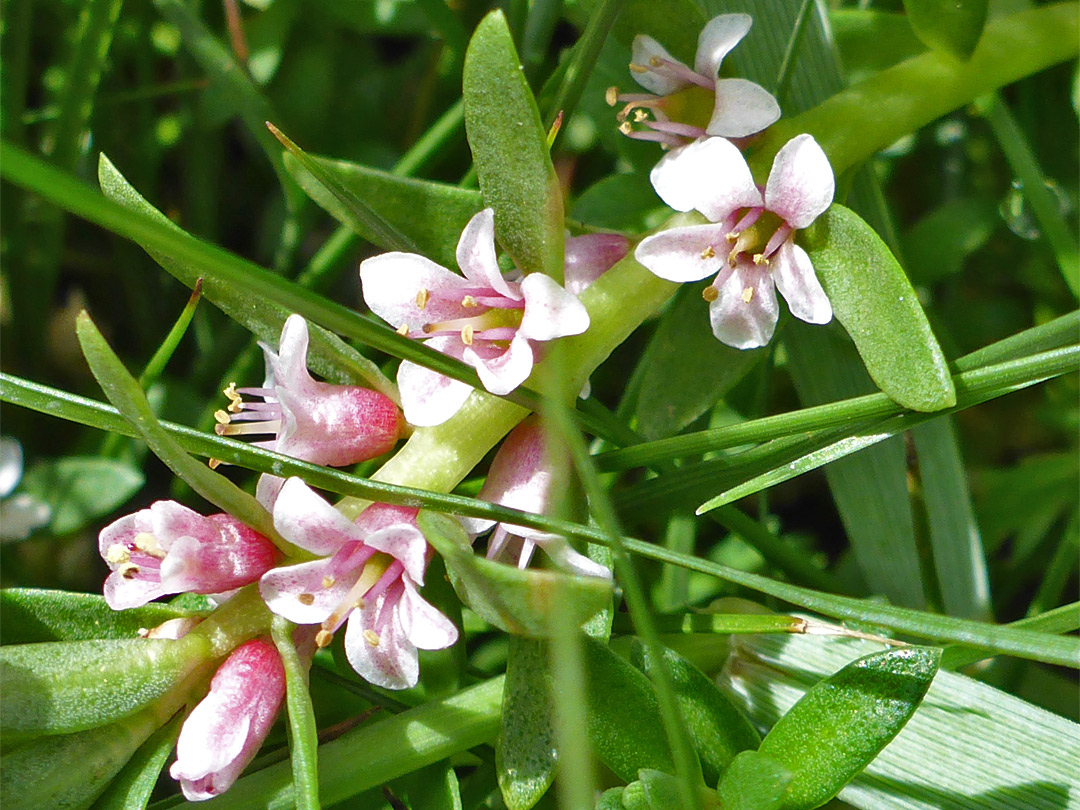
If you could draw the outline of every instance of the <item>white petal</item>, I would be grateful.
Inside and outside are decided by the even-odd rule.
[[[723,14],[711,19],[702,30],[699,36],[695,62],[695,72],[712,78],[717,75],[723,58],[746,36],[752,24],[752,16],[745,14]]]
[[[504,278],[498,265],[494,243],[494,213],[492,208],[485,208],[472,217],[461,235],[456,254],[458,265],[468,280],[474,284],[492,289],[502,295],[515,300],[521,300],[521,293]]]
[[[713,222],[720,222],[741,208],[761,206],[763,199],[746,162],[738,148],[724,138],[709,137],[694,142],[686,147],[669,152],[650,173],[650,179],[657,194],[671,207],[678,211],[698,210]]]
[[[397,378],[404,416],[407,422],[418,427],[432,427],[446,422],[460,409],[474,389],[466,383],[450,378],[408,361],[403,361],[399,367]],[[436,338],[428,341],[428,345],[437,340],[454,340],[464,348],[459,339],[451,338]]]
[[[685,66],[673,57],[652,37],[645,35],[636,35],[633,41],[632,48],[632,63],[649,69],[652,58],[657,58]],[[661,96],[667,95],[685,86],[687,82],[681,81],[673,77],[658,74],[651,69],[644,72],[631,71],[631,74],[637,83],[651,92]]]
[[[730,229],[725,223],[680,227],[662,231],[643,240],[635,250],[635,259],[653,273],[661,278],[676,282],[687,282],[696,281],[717,273],[731,247],[726,238]]]
[[[374,313],[396,329],[405,326],[410,330],[417,330],[430,323],[470,316],[476,313],[460,305],[465,289],[473,287],[470,282],[422,256],[399,252],[391,252],[367,259],[359,266],[364,300]],[[428,292],[427,298],[417,298],[422,289]],[[422,309],[418,304],[418,299],[423,305]]]
[[[272,612],[298,624],[319,624],[328,618],[345,597],[355,581],[356,576],[337,576],[343,573],[333,562],[333,558],[326,558],[293,565],[275,568],[263,575],[259,583],[260,596]],[[323,586],[332,582],[330,587]]]
[[[399,615],[404,633],[411,643],[420,649],[431,650],[444,649],[453,645],[458,640],[458,629],[448,618],[420,596],[414,585],[407,578],[404,582],[405,590],[399,608]]]
[[[508,348],[503,351],[491,346],[483,346],[479,340],[470,347],[466,347],[463,360],[475,368],[486,390],[497,395],[506,395],[522,384],[531,374],[535,360],[533,349],[526,338],[518,335],[512,339]]]
[[[580,575],[611,579],[612,575],[608,568],[592,560],[573,549],[565,538],[558,536],[549,536],[543,539],[531,538],[559,567],[572,573]]]
[[[827,156],[810,134],[802,134],[789,141],[779,152],[774,161],[765,190],[765,204],[768,209],[781,217],[793,228],[798,229],[806,227],[829,208],[834,197],[835,185],[834,175]]]
[[[23,454],[21,445],[15,438],[0,437],[0,497],[5,497],[12,492],[22,476],[23,464]]]
[[[747,79],[717,79],[715,94],[716,101],[712,118],[705,131],[710,135],[731,138],[747,137],[764,129],[780,118],[781,110],[775,98],[761,86]]]
[[[584,333],[590,324],[588,312],[575,295],[568,292],[549,277],[541,273],[534,273],[525,277],[520,286],[525,299],[525,308],[518,334],[529,339],[545,341],[565,336]]]
[[[771,276],[767,271],[748,263],[736,268],[719,287],[719,298],[710,304],[710,319],[714,335],[725,344],[740,349],[750,349],[766,345],[772,337],[778,317],[778,305]]]
[[[382,552],[389,554],[402,563],[406,574],[419,584],[423,582],[426,563],[427,542],[424,536],[416,526],[403,523],[383,528],[367,536],[365,544]]]
[[[283,537],[299,547],[318,555],[333,554],[349,541],[364,541],[363,533],[340,512],[312,490],[299,477],[288,478],[275,501],[273,515],[275,527]]]
[[[377,643],[374,647],[365,635],[365,630],[374,628],[382,619],[381,610],[395,608],[384,608],[385,596],[380,596],[375,602],[366,604],[362,609],[355,610],[350,614],[347,625],[344,644],[347,659],[355,671],[368,682],[387,689],[406,689],[416,685],[420,673],[416,647],[407,639],[396,616],[390,616],[379,626]]]
[[[796,317],[809,323],[818,324],[828,323],[832,319],[833,313],[829,300],[819,282],[809,257],[803,249],[788,241],[772,257],[772,273],[776,286],[785,299],[792,314]]]

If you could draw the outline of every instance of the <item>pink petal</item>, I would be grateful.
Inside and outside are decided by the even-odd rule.
[[[341,603],[357,580],[360,571],[348,565],[350,548],[340,555],[273,569],[262,576],[259,584],[260,596],[272,612],[298,624],[318,624],[326,620]]]
[[[497,262],[494,243],[494,213],[492,208],[485,208],[472,217],[460,237],[456,255],[458,265],[468,280],[475,285],[492,289],[501,295],[514,300],[521,300],[520,292],[504,278]]]
[[[656,192],[666,204],[678,211],[698,210],[713,222],[720,222],[742,208],[761,206],[763,199],[744,158],[736,146],[723,138],[709,137],[694,142],[686,147],[670,152],[651,170],[650,179]]]
[[[497,521],[488,519],[460,516],[458,516],[458,520],[462,525],[466,532],[471,535],[479,535],[487,531],[496,525]]]
[[[779,119],[781,115],[780,107],[773,96],[759,85],[747,79],[717,79],[715,94],[716,102],[713,115],[706,129],[708,135],[729,138],[742,138],[761,131]]]
[[[279,347],[276,353],[264,343],[259,344],[263,349],[268,371],[268,381],[271,385],[293,391],[301,397],[309,393],[314,382],[307,369],[307,353],[309,345],[309,334],[306,321],[299,315],[293,314],[286,319],[279,341]]]
[[[553,482],[553,470],[547,455],[543,429],[536,417],[529,417],[513,430],[502,443],[492,463],[486,480],[478,496],[481,500],[542,515],[547,508]]]
[[[519,334],[512,339],[508,348],[504,350],[492,344],[484,345],[484,341],[476,341],[472,347],[466,347],[463,359],[475,368],[485,389],[496,395],[508,394],[522,384],[530,376],[535,361],[534,352],[528,341]]]
[[[150,506],[150,511],[153,528],[152,532],[163,550],[168,551],[175,538],[186,535],[210,544],[219,538],[218,528],[204,516],[174,501],[158,501]]]
[[[634,37],[632,45],[632,63],[649,69],[652,58],[657,58],[674,63],[688,69],[684,64],[675,59],[656,40],[649,36],[640,34]],[[661,75],[650,69],[644,72],[631,71],[634,80],[640,85],[656,95],[665,96],[687,85],[688,83],[666,75]]]
[[[784,219],[792,228],[799,229],[809,225],[832,204],[835,188],[834,175],[826,155],[810,134],[802,134],[792,139],[780,150],[775,159],[766,185],[765,196],[766,207]]]
[[[695,62],[695,72],[712,78],[717,75],[723,58],[746,36],[752,24],[752,18],[746,14],[723,14],[711,19],[702,30],[699,36]]]
[[[460,305],[466,291],[474,286],[470,282],[422,256],[407,253],[391,252],[367,259],[360,264],[360,274],[364,300],[374,313],[395,328],[406,326],[411,331],[421,329],[425,324],[471,316],[476,312]],[[418,297],[422,290],[428,290],[426,301]],[[423,302],[422,309],[417,302]]]
[[[583,333],[589,327],[589,314],[574,294],[568,292],[549,277],[541,273],[534,273],[525,277],[521,284],[521,290],[525,300],[525,309],[518,333],[521,337],[542,341]]]
[[[474,389],[466,383],[446,377],[409,361],[403,361],[399,367],[397,378],[405,419],[411,424],[420,427],[437,426],[450,419],[461,407]],[[458,336],[444,336],[425,340],[425,345],[449,356],[463,359],[466,347]]]
[[[565,290],[577,296],[629,252],[629,240],[620,234],[608,233],[595,233],[565,238],[565,261],[564,276]]]
[[[103,594],[106,602],[112,610],[122,610],[142,606],[155,599],[166,594],[166,590],[159,580],[136,577],[126,578],[119,571],[115,571],[106,578],[103,588]]]
[[[259,503],[271,513],[279,493],[285,482],[284,478],[267,474],[262,474],[257,481],[256,492],[256,498]]]
[[[106,526],[99,534],[99,552],[103,558],[107,559],[108,550],[115,545],[128,545],[139,533],[153,533],[153,523],[150,509],[144,509],[123,517]]]
[[[726,223],[680,227],[659,232],[643,240],[635,251],[635,259],[653,273],[661,278],[676,282],[696,281],[717,273],[730,251],[730,244],[726,239],[731,227]]]
[[[719,298],[710,304],[710,319],[714,335],[725,344],[740,349],[756,348],[767,344],[772,337],[778,317],[778,305],[771,275],[765,270],[746,261],[736,267],[719,288]],[[743,298],[748,287],[752,292],[749,303]]]
[[[274,505],[273,515],[275,528],[288,541],[317,555],[333,554],[345,544],[352,541],[363,541],[364,535],[355,525],[307,486],[300,478],[294,477],[286,481]]]
[[[409,579],[405,579],[402,600],[399,606],[399,616],[404,634],[415,647],[426,650],[444,649],[453,645],[458,640],[458,629],[451,621],[433,606],[421,597],[416,588]]]
[[[416,525],[416,518],[419,510],[415,508],[381,503],[374,503],[368,507],[355,519],[354,523],[365,535],[369,535],[389,526],[400,524]]]
[[[353,669],[363,678],[374,685],[396,690],[410,688],[418,682],[419,666],[416,648],[406,637],[396,614],[398,595],[392,605],[384,607],[387,597],[383,595],[352,612],[349,617],[344,642],[346,656]],[[378,635],[374,646],[364,632],[370,629]],[[383,616],[383,609],[391,611]]]
[[[788,241],[773,255],[771,267],[774,281],[778,289],[785,299],[792,314],[796,317],[809,323],[818,324],[828,323],[832,319],[833,313],[830,302],[818,280],[810,259],[804,250]]]
[[[416,526],[411,524],[401,523],[383,528],[367,536],[364,542],[367,546],[392,556],[403,564],[406,574],[419,584],[423,583],[426,564],[427,542],[424,536]]]

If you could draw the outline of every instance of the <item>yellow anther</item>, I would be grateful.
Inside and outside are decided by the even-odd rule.
[[[164,559],[166,555],[164,551],[160,546],[156,538],[152,533],[142,532],[136,535],[133,542],[136,549],[143,553],[158,559]]]
[[[409,327],[407,325],[403,324],[395,330],[398,334],[404,336],[408,336],[409,331]]]
[[[105,561],[113,565],[120,565],[130,562],[130,554],[126,547],[122,544],[113,544],[106,549]]]
[[[426,288],[421,287],[417,293],[415,301],[417,308],[421,310],[424,310],[430,298],[430,291]]]
[[[372,647],[378,647],[380,642],[380,637],[376,632],[369,628],[364,630],[363,635],[368,644]]]
[[[208,466],[211,470],[215,470],[223,463],[220,459],[210,458],[207,462]]]
[[[302,604],[308,606],[314,604],[315,598],[313,594],[304,592],[298,595],[297,600]]]
[[[640,123],[648,119],[648,115],[644,110],[639,108],[634,111],[634,122]]]
[[[129,580],[135,578],[139,573],[139,567],[129,562],[122,565],[117,569],[122,578]]]
[[[649,72],[649,68],[645,66],[640,65],[633,63],[629,63],[629,71],[636,73],[645,73]]]
[[[322,628],[315,636],[315,642],[318,648],[322,649],[328,646],[332,641],[334,634]]]
[[[214,418],[218,424],[225,425],[230,423],[231,419],[230,415],[225,411],[220,409],[214,412]]]
[[[714,249],[712,245],[708,246],[701,252],[700,257],[704,260],[714,258],[716,254]]]
[[[623,121],[618,128],[623,134],[628,135],[634,131],[629,121]]]
[[[754,290],[752,287],[746,287],[743,291],[741,296],[743,301],[748,304],[752,301],[754,294]]]
[[[461,306],[467,308],[473,308],[479,306],[478,302],[473,296],[469,295],[465,295],[461,302]]]
[[[614,107],[618,102],[618,95],[619,91],[617,86],[611,86],[606,90],[605,97],[606,103],[610,106]]]
[[[742,232],[732,231],[725,235],[726,240],[730,243],[735,243],[738,239]]]
[[[321,584],[323,589],[329,589],[333,587],[336,583],[336,579],[331,576],[324,576]]]
[[[230,400],[230,404],[227,406],[227,410],[232,413],[237,413],[243,410],[243,399],[236,390],[235,382],[230,382],[226,389],[223,390],[223,394]]]
[[[753,256],[753,261],[755,265],[764,265],[769,266],[770,260],[760,253]]]
[[[474,334],[474,329],[471,325],[467,325],[461,329],[461,337],[462,341],[466,346],[470,346],[473,344]]]
[[[652,56],[649,61],[650,65],[655,68],[656,67],[661,67],[663,64],[663,60],[656,56]]]
[[[717,300],[719,297],[719,291],[715,286],[709,285],[702,292],[702,296],[705,301],[710,302]]]

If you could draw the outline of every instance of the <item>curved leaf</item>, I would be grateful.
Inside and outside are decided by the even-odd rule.
[[[529,810],[542,798],[554,780],[557,761],[557,751],[551,717],[551,678],[547,658],[547,646],[539,641],[510,637],[506,681],[503,696],[500,735],[496,742],[496,769],[499,787],[508,810]]]
[[[968,59],[974,51],[981,37],[988,10],[988,0],[904,0],[903,4],[909,21],[919,39],[928,47],[951,54],[959,59]]]

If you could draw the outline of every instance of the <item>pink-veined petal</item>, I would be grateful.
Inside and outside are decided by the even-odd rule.
[[[719,298],[710,304],[710,319],[714,335],[725,344],[740,349],[756,348],[767,344],[772,337],[778,317],[779,310],[772,278],[768,271],[749,262],[739,264],[719,287]]]
[[[521,300],[521,292],[504,278],[498,265],[494,243],[494,213],[492,208],[485,208],[472,217],[461,235],[456,254],[458,265],[468,280],[475,285],[492,289],[501,295],[514,300]]]
[[[623,235],[610,233],[595,233],[565,238],[564,289],[577,296],[629,252],[629,240]]]
[[[124,546],[134,541],[135,537],[141,533],[153,533],[153,521],[150,509],[144,509],[118,519],[102,529],[99,535],[99,552],[107,561],[109,549],[117,545]]]
[[[643,240],[635,250],[635,259],[653,273],[661,278],[675,282],[689,282],[698,280],[717,273],[730,250],[730,245],[726,238],[731,228],[725,223],[679,227],[659,232]]]
[[[458,629],[451,621],[421,596],[412,582],[407,578],[403,580],[404,592],[398,607],[399,617],[404,634],[415,647],[426,650],[444,649],[453,645],[458,640]]]
[[[360,264],[360,275],[364,300],[374,313],[396,329],[405,326],[411,331],[420,329],[427,324],[471,316],[476,313],[460,304],[466,290],[475,286],[466,279],[419,255],[399,252],[391,252],[367,259]]]
[[[153,527],[152,532],[163,550],[168,551],[174,539],[180,536],[190,536],[207,543],[217,541],[219,533],[217,527],[204,516],[174,501],[156,501],[149,509]]]
[[[141,606],[167,593],[166,589],[159,580],[141,578],[137,576],[127,577],[120,571],[115,571],[106,578],[103,588],[103,594],[106,602],[112,610],[123,610]]]
[[[415,525],[400,523],[383,528],[367,536],[364,542],[367,546],[390,555],[402,563],[406,574],[418,583],[423,583],[426,564],[427,543],[425,537]]]
[[[698,210],[712,222],[720,222],[741,208],[761,206],[763,199],[746,162],[738,148],[725,138],[709,137],[697,141],[681,149],[671,151],[651,170],[650,177],[654,189],[664,202],[678,211]]]
[[[416,518],[419,510],[417,508],[381,503],[374,503],[363,510],[353,523],[366,535],[370,535],[382,529],[399,524],[416,525]]]
[[[717,75],[723,58],[745,37],[752,25],[752,17],[746,14],[737,13],[717,15],[707,23],[700,33],[695,60],[695,72],[713,78]]]
[[[647,68],[651,68],[651,60],[655,58],[674,63],[688,70],[685,65],[672,57],[670,53],[652,37],[645,35],[636,35],[632,44],[632,64]],[[651,92],[661,96],[667,95],[687,85],[689,83],[672,76],[662,75],[651,69],[642,72],[632,70],[631,74],[637,83]]]
[[[776,287],[785,299],[792,314],[803,321],[815,324],[824,324],[829,322],[833,315],[831,304],[816,276],[811,260],[802,248],[788,241],[784,243],[771,259],[771,268]]]
[[[473,389],[469,384],[450,378],[409,361],[403,361],[399,367],[397,378],[405,419],[411,424],[420,427],[439,425],[451,418],[467,400]],[[465,345],[458,336],[443,336],[425,340],[425,345],[446,355],[460,359],[464,358]]]
[[[785,220],[792,228],[799,229],[808,226],[831,205],[834,196],[835,182],[833,171],[826,155],[811,135],[803,134],[789,140],[776,156],[766,185],[764,206]]]
[[[525,299],[524,315],[517,334],[525,338],[542,341],[583,333],[589,327],[589,314],[574,294],[568,292],[549,277],[541,273],[534,273],[525,277],[521,284],[521,289]]]
[[[275,528],[283,537],[299,547],[318,555],[332,554],[349,541],[364,541],[363,533],[340,512],[312,490],[300,478],[294,477],[287,480],[275,501],[273,515]]]
[[[259,583],[260,596],[271,611],[297,624],[319,624],[329,617],[346,596],[359,575],[359,569],[349,565],[349,553],[273,569],[262,576]]]
[[[396,690],[410,688],[418,682],[419,666],[416,648],[406,637],[396,614],[400,594],[396,595],[394,603],[388,607],[385,594],[350,613],[344,641],[346,656],[353,669],[363,678],[374,685]],[[390,612],[383,616],[383,611]]]
[[[307,396],[315,383],[307,369],[307,355],[309,344],[309,331],[305,318],[294,314],[288,317],[282,329],[277,353],[273,351],[267,344],[260,342],[259,346],[263,349],[268,371],[268,378],[272,380],[272,384],[295,392],[299,396]]]
[[[712,117],[705,131],[711,136],[721,136],[725,138],[742,138],[763,130],[781,117],[780,107],[773,96],[758,84],[744,79],[717,79],[715,93],[716,102]]]
[[[482,341],[476,341],[473,346],[466,347],[463,359],[475,368],[486,390],[498,396],[508,394],[522,384],[530,375],[535,362],[534,352],[527,339],[519,334],[511,340],[509,347],[504,350],[492,344],[487,345]]]

